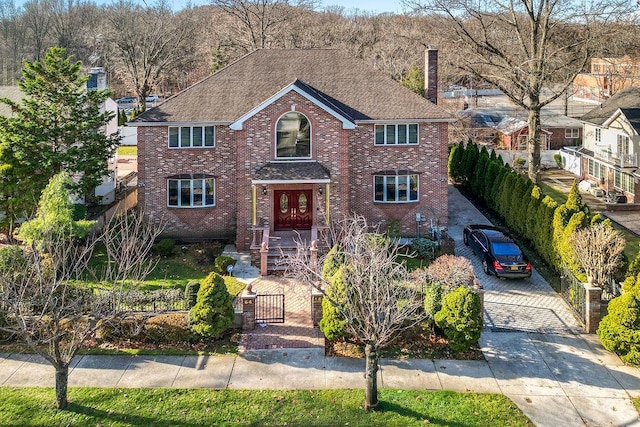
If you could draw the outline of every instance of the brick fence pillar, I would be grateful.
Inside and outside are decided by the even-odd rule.
[[[267,263],[269,250],[268,246],[266,242],[261,243],[260,254],[260,273],[263,277],[264,276],[268,275],[268,265]]]
[[[242,303],[242,330],[251,330],[255,328],[255,311],[256,293],[251,291],[250,289],[245,289],[241,297]]]
[[[318,326],[320,321],[322,318],[322,304],[323,294],[320,290],[315,287],[312,287],[311,294],[311,311],[312,321],[314,326]]]
[[[484,323],[484,297],[485,292],[479,280],[476,277],[473,282],[473,288],[479,297],[481,305],[481,318]]]
[[[593,285],[592,280],[588,283],[583,283],[585,290],[585,331],[591,334],[595,333],[599,325],[601,318],[601,302],[602,290],[600,287]]]

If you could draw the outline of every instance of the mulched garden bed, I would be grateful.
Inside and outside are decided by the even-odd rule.
[[[432,334],[431,329],[424,325],[406,331],[389,345],[381,351],[381,357],[385,358],[404,359],[408,358],[435,359],[476,360],[484,360],[484,357],[480,349],[477,345],[464,352],[455,352],[448,346],[447,339],[437,334]],[[364,345],[356,340],[338,340],[334,341],[326,340],[325,345],[325,355],[335,357],[341,357],[364,358]]]

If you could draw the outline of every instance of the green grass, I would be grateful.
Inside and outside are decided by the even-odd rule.
[[[137,146],[119,146],[117,150],[119,156],[137,156],[137,150],[138,152]]]
[[[0,389],[0,426],[83,426],[87,425],[120,426],[197,426],[201,425],[232,426],[304,426],[425,426],[529,426],[533,425],[509,399],[501,395],[491,394],[459,393],[448,391],[409,391],[386,389],[379,392],[380,408],[377,412],[367,412],[362,409],[364,390],[325,390],[309,391],[173,389],[131,389],[69,388],[69,407],[62,411],[54,410],[54,392],[52,388],[4,388]]]
[[[415,270],[419,268],[425,268],[432,264],[430,260],[421,259],[416,257],[407,256],[403,255],[398,255],[398,262],[405,264],[407,270],[411,271]]]

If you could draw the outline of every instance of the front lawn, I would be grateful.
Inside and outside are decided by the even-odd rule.
[[[448,391],[423,391],[383,389],[379,391],[380,411],[368,413],[362,409],[364,390],[318,390],[314,391],[173,389],[129,389],[69,388],[69,407],[64,411],[55,410],[54,388],[2,388],[0,390],[0,425],[41,426],[74,426],[97,425],[122,426],[158,426],[239,425],[282,426],[286,425],[323,426],[331,425],[366,426],[487,426],[534,426],[506,396],[493,394],[459,393]]]

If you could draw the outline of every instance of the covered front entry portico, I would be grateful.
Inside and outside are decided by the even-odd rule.
[[[296,250],[295,240],[289,238],[292,232],[299,236],[308,235],[307,245],[316,240],[316,245],[327,246],[324,238],[328,222],[330,181],[329,171],[314,160],[303,162],[271,162],[256,171],[252,184],[252,232],[253,236],[251,244],[252,257],[256,264],[265,264],[270,261],[261,261],[266,252],[270,258],[280,257],[287,249]],[[261,266],[261,271],[266,275],[270,268]],[[291,241],[291,248],[284,247],[285,241]]]

